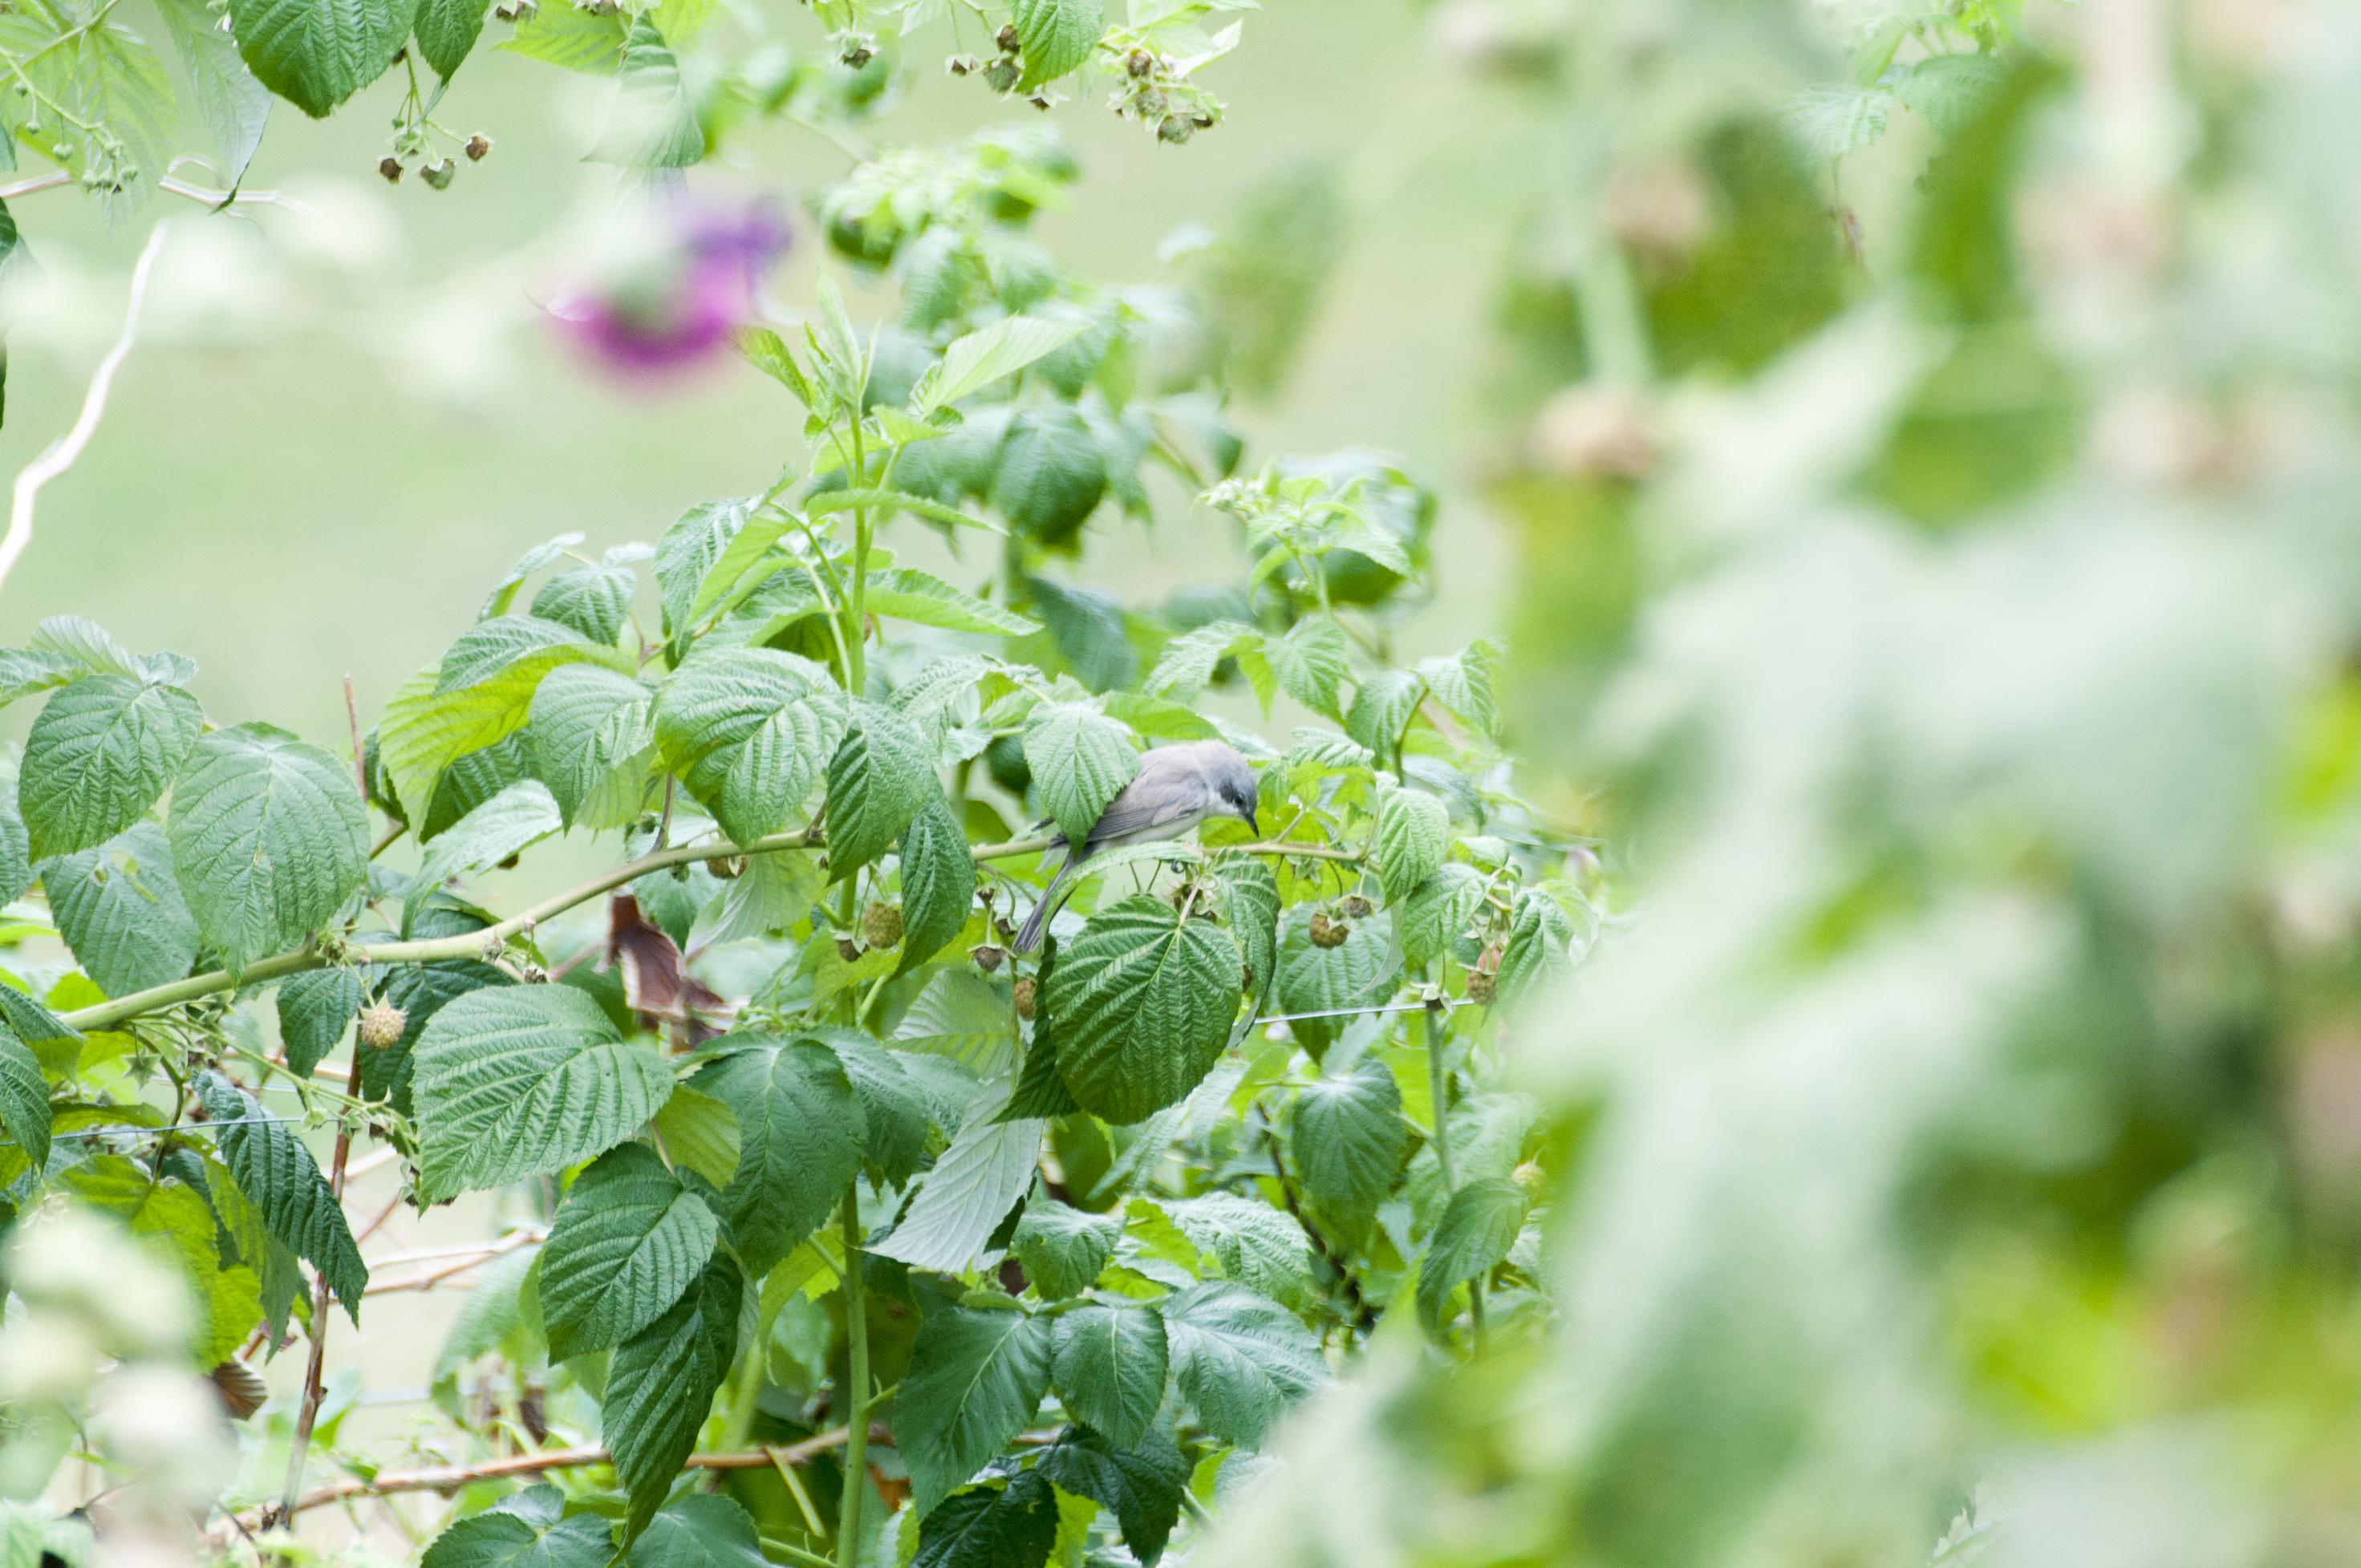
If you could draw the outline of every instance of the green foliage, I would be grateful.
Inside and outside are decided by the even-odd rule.
[[[250,724],[214,732],[196,743],[174,788],[169,831],[175,873],[201,936],[237,966],[295,943],[338,914],[366,875],[368,828],[366,811],[345,765],[324,751],[269,725]]]
[[[540,1300],[552,1355],[565,1358],[613,1346],[640,1332],[677,1301],[711,1259],[720,1229],[707,1201],[689,1188],[646,1146],[628,1143],[598,1158],[577,1178],[540,1255]]]
[[[1180,916],[1162,900],[1142,896],[1125,900],[1093,916],[1050,971],[1044,1001],[1061,1028],[1057,1059],[1060,1075],[1082,1108],[1114,1122],[1132,1122],[1180,1101],[1203,1079],[1228,1039],[1245,975],[1237,943],[1216,923]]]
[[[1028,1424],[1049,1388],[1054,1339],[1053,1323],[1010,1302],[1005,1309],[977,1310],[944,1305],[928,1311],[912,1350],[913,1365],[896,1399],[897,1413],[909,1429],[904,1442],[913,1486],[913,1501],[921,1518],[978,1471]]]

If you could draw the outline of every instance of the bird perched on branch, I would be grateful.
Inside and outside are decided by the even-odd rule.
[[[1085,861],[1104,848],[1178,839],[1211,817],[1239,818],[1257,832],[1256,778],[1242,754],[1223,741],[1206,740],[1160,748],[1148,752],[1132,780],[1107,804],[1082,843],[1073,849],[1020,928],[1015,942],[1016,951],[1029,951],[1037,946],[1060,889]],[[1061,833],[1052,840],[1052,848],[1069,843]]]

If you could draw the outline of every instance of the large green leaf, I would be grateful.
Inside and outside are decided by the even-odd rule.
[[[28,731],[18,784],[19,809],[30,835],[30,856],[38,861],[98,846],[139,820],[159,798],[196,741],[205,717],[195,698],[177,685],[141,683],[123,674],[86,675],[57,692],[44,707]]]
[[[417,673],[389,701],[379,727],[379,756],[403,810],[414,823],[425,821],[444,772],[460,759],[499,742],[526,725],[538,687],[554,670],[580,662],[596,663],[628,675],[631,661],[618,649],[588,641],[570,628],[529,617],[500,616],[480,623],[455,642],[445,661]]]
[[[48,1163],[51,1139],[52,1121],[49,1089],[37,1057],[14,1031],[0,1026],[0,1127],[23,1152],[33,1172],[39,1173]]]
[[[529,727],[536,773],[548,786],[569,826],[595,828],[626,826],[639,815],[656,752],[653,694],[633,677],[595,663],[572,663],[549,672],[530,698]]]
[[[541,1303],[552,1355],[563,1359],[612,1346],[646,1327],[677,1300],[712,1257],[719,1225],[711,1210],[645,1145],[629,1142],[603,1155],[575,1179],[541,1253]]]
[[[1120,1449],[1094,1432],[1071,1431],[1044,1453],[1036,1471],[1065,1492],[1096,1501],[1115,1516],[1126,1546],[1141,1564],[1153,1568],[1177,1522],[1191,1466],[1167,1430],[1159,1427],[1135,1446]]]
[[[1359,1237],[1391,1189],[1408,1148],[1410,1131],[1400,1115],[1400,1091],[1391,1073],[1380,1063],[1365,1058],[1340,1075],[1323,1077],[1305,1086],[1295,1098],[1287,1142],[1293,1169],[1315,1205],[1326,1229],[1346,1241]]]
[[[9,115],[14,136],[79,179],[94,179],[91,192],[110,221],[119,221],[155,187],[174,148],[174,96],[170,74],[141,36],[111,16],[112,7],[97,0],[15,0],[0,12],[0,54],[8,58],[13,105],[30,93],[40,95],[38,104]],[[185,682],[187,674],[159,677]],[[107,155],[119,148],[120,163]]]
[[[939,791],[913,819],[900,839],[899,861],[904,924],[899,970],[906,971],[935,955],[961,934],[976,896],[976,874],[966,836],[946,800]]]
[[[1199,1253],[1217,1260],[1225,1277],[1282,1302],[1299,1299],[1309,1280],[1312,1256],[1308,1235],[1291,1213],[1235,1193],[1216,1191],[1188,1199],[1160,1201],[1159,1205]]]
[[[623,1041],[594,999],[568,986],[487,987],[460,996],[440,1008],[416,1042],[412,1090],[420,1128],[419,1193],[427,1203],[554,1170],[613,1146],[631,1135],[662,1105],[673,1084],[667,1066],[653,1049]]]
[[[173,791],[170,839],[176,877],[202,936],[235,966],[296,944],[333,918],[362,883],[368,872],[368,815],[347,763],[269,725],[248,724],[208,734],[193,749]]]
[[[1010,1476],[1005,1483],[988,1482],[962,1489],[948,1497],[920,1522],[911,1568],[1043,1568],[1052,1552],[1060,1535],[1060,1510],[1054,1486],[1041,1475],[1027,1472]]]
[[[1106,806],[1139,771],[1140,760],[1126,729],[1088,702],[1041,703],[1027,718],[1023,733],[1023,748],[1036,795],[1071,843],[1083,843]]]
[[[597,565],[574,568],[551,578],[536,594],[531,605],[531,615],[569,627],[595,643],[616,642],[627,622],[638,579],[629,565]]]
[[[664,630],[676,643],[692,624],[701,588],[735,538],[746,529],[760,498],[749,496],[702,503],[688,509],[657,541],[654,565],[659,587]]]
[[[412,6],[391,0],[231,0],[229,14],[242,57],[263,84],[314,118],[321,118],[384,72],[412,31]]]
[[[849,717],[842,697],[821,667],[796,655],[765,648],[719,648],[695,652],[665,685],[655,706],[656,740],[665,763],[733,838],[744,841],[783,829],[797,819],[830,754],[844,739]]]
[[[1484,1276],[1506,1259],[1526,1218],[1528,1203],[1523,1189],[1512,1180],[1494,1178],[1470,1181],[1452,1194],[1420,1264],[1417,1296],[1422,1319],[1433,1324],[1452,1289],[1460,1283]]]
[[[1164,1398],[1168,1370],[1168,1340],[1165,1321],[1159,1312],[1145,1304],[1091,1304],[1057,1318],[1051,1374],[1059,1398],[1071,1415],[1120,1446],[1129,1447],[1144,1438]]]
[[[1227,1441],[1246,1447],[1255,1447],[1289,1405],[1323,1385],[1329,1374],[1316,1341],[1294,1316],[1270,1299],[1232,1284],[1205,1281],[1169,1298],[1163,1304],[1176,1379],[1208,1430]]]
[[[159,824],[143,820],[101,846],[43,863],[40,873],[54,921],[82,969],[110,997],[119,997],[186,976],[199,950],[198,931],[181,894],[164,829]]]
[[[357,1326],[360,1301],[369,1276],[340,1203],[302,1138],[287,1124],[256,1120],[264,1114],[258,1103],[223,1076],[207,1070],[198,1076],[195,1088],[210,1119],[224,1124],[216,1131],[216,1145],[236,1185],[258,1210],[273,1235],[296,1254],[313,1263]]]
[[[1418,888],[1441,866],[1449,847],[1449,814],[1444,804],[1434,796],[1408,789],[1389,788],[1380,794],[1376,815],[1374,847],[1381,883],[1389,902],[1399,901]]]
[[[906,717],[880,704],[863,701],[856,708],[853,722],[828,765],[826,834],[830,878],[839,882],[881,856],[939,792],[931,747]]]
[[[272,99],[269,93],[241,60],[235,40],[220,29],[215,14],[201,0],[159,0],[159,8],[181,60],[193,106],[221,157],[220,178],[232,190],[239,184],[259,144]]]
[[[990,1077],[1006,1069],[1015,1059],[1016,1025],[1009,989],[966,969],[943,969],[935,973],[905,1012],[891,1042],[897,1049],[949,1058],[979,1077]]]
[[[1034,619],[967,593],[934,575],[914,568],[897,567],[871,573],[865,604],[871,613],[955,631],[992,635],[1028,635],[1042,629]]]
[[[275,999],[281,1042],[291,1071],[307,1076],[353,1027],[357,1014],[366,1001],[366,986],[361,971],[339,966],[301,973],[281,981]]]
[[[1021,44],[1024,71],[1017,90],[1027,91],[1076,70],[1089,60],[1104,27],[1103,0],[1015,0],[1011,15]]]
[[[697,1434],[734,1357],[744,1285],[739,1266],[727,1252],[718,1252],[679,1301],[615,1351],[608,1374],[601,1412],[603,1436],[630,1499],[629,1523],[636,1530],[652,1517],[697,1442]]]
[[[604,14],[570,4],[540,7],[519,20],[511,37],[497,48],[586,74],[610,75],[620,68],[627,17],[620,8]]]
[[[895,1428],[911,1476],[915,1505],[922,1517],[988,1462],[1030,1422],[1049,1386],[1053,1325],[1019,1310],[989,1310],[943,1305],[930,1310],[920,1327],[895,1403]]]
[[[1044,1123],[1036,1119],[995,1120],[1006,1098],[1004,1089],[986,1089],[976,1097],[951,1144],[928,1172],[914,1201],[888,1238],[874,1250],[918,1267],[953,1275],[968,1268],[1029,1185],[1039,1159]]]
[[[1360,682],[1345,718],[1345,732],[1382,760],[1396,761],[1404,737],[1425,692],[1421,678],[1401,671],[1379,670]]]
[[[1245,977],[1238,947],[1226,931],[1208,920],[1179,918],[1170,905],[1150,895],[1136,895],[1098,913],[1060,956],[1047,981],[1047,1005],[1057,1022],[1059,1073],[1082,1106],[1112,1122],[1134,1122],[1182,1099],[1203,1078],[1226,1044]]]
[[[1033,1288],[1047,1299],[1071,1298],[1092,1287],[1111,1259],[1123,1229],[1116,1216],[1087,1212],[1043,1197],[1029,1201],[1010,1243]]]
[[[922,418],[958,402],[1056,350],[1082,330],[1082,323],[1015,314],[953,341],[938,366],[929,368],[917,382],[912,400],[913,410]]]
[[[733,1178],[722,1194],[724,1212],[748,1267],[764,1271],[828,1218],[862,1165],[867,1147],[865,1113],[844,1067],[833,1050],[808,1040],[735,1036],[721,1044],[727,1052],[691,1079],[691,1087],[729,1105],[738,1120],[741,1149]]]
[[[488,0],[418,0],[412,25],[422,57],[439,76],[448,81],[475,47],[484,24]]]
[[[1412,966],[1422,966],[1452,949],[1463,935],[1469,930],[1483,904],[1485,879],[1473,866],[1452,861],[1442,866],[1392,909],[1394,928],[1405,957]]]
[[[1520,893],[1514,905],[1510,935],[1502,955],[1498,976],[1498,996],[1502,1006],[1515,1006],[1548,982],[1572,971],[1571,946],[1575,936],[1573,926],[1554,898],[1540,889],[1528,888]]]
[[[195,1365],[211,1367],[232,1355],[263,1314],[259,1281],[252,1268],[224,1265],[218,1222],[203,1190],[118,1155],[96,1155],[72,1167],[60,1179],[67,1191],[78,1201],[117,1216],[146,1246],[179,1270],[188,1286],[197,1316],[191,1348]]]
[[[693,1494],[678,1498],[657,1513],[633,1544],[626,1561],[631,1568],[768,1568],[754,1520],[738,1502],[725,1496]]]
[[[466,876],[510,859],[533,844],[562,830],[564,823],[558,804],[549,788],[538,779],[528,779],[509,786],[474,808],[433,839],[411,884],[411,897],[423,897],[452,879]]]
[[[992,480],[991,503],[1021,532],[1046,544],[1068,542],[1097,507],[1107,490],[1108,476],[1104,454],[1086,421],[1070,407],[1058,406],[1028,410],[1012,421]],[[1045,620],[1057,627],[1044,605]]]
[[[1280,688],[1311,710],[1341,722],[1340,686],[1349,671],[1346,635],[1334,620],[1322,617],[1301,620],[1283,636],[1266,642],[1265,654]]]
[[[497,1502],[487,1511],[452,1524],[426,1549],[420,1568],[604,1568],[613,1552],[611,1522],[596,1513],[563,1514],[564,1497],[554,1486],[541,1485]]]
[[[1356,919],[1336,919],[1350,929],[1339,944],[1323,948],[1311,939],[1312,919],[1318,911],[1307,904],[1290,907],[1281,927],[1273,1001],[1284,1014],[1328,1014],[1376,1006],[1392,992],[1399,968],[1385,911]],[[1317,1055],[1353,1021],[1347,1014],[1299,1018],[1290,1024],[1298,1039]]]

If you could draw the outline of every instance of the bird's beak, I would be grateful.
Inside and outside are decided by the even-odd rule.
[[[1255,811],[1250,806],[1246,812],[1244,818],[1249,828],[1257,838],[1261,835]]]

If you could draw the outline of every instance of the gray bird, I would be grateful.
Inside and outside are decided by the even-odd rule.
[[[1029,951],[1038,944],[1044,924],[1062,886],[1084,861],[1103,848],[1177,839],[1211,817],[1240,818],[1256,830],[1257,782],[1245,759],[1232,747],[1215,740],[1162,747],[1144,755],[1137,773],[1107,805],[1080,847],[1074,848],[1023,924],[1014,943],[1017,951]],[[1052,839],[1052,848],[1068,844],[1061,833]]]

